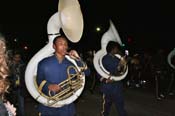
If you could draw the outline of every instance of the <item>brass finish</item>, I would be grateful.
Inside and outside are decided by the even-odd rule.
[[[51,95],[51,91],[49,91],[48,95],[46,95],[41,91],[43,86],[45,85],[39,84],[41,85],[37,88],[40,88],[39,92],[41,96],[45,97],[47,100],[47,104],[45,105],[50,106],[51,106],[58,102],[58,101],[66,99],[70,97],[83,86],[83,82],[84,83],[82,78],[80,78],[84,75],[83,71],[87,69],[87,65],[83,62],[82,61],[83,66],[78,68],[80,69],[80,71],[76,68],[78,67],[73,66],[69,66],[67,69],[68,78],[60,83],[58,84],[62,89],[61,91],[54,95]],[[72,69],[75,70],[75,74],[70,74],[70,70]]]

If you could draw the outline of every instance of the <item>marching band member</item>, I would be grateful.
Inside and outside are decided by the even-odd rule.
[[[167,66],[165,53],[164,49],[159,49],[155,55],[154,57],[153,55],[153,66],[152,66],[154,74],[155,81],[155,85],[156,89],[155,87],[156,99],[159,100],[163,100],[161,99],[165,98],[166,91],[165,82],[165,78],[167,74],[166,75],[167,71]]]
[[[67,79],[68,76],[66,71],[69,66],[74,65],[64,57],[68,54],[68,55],[77,62],[77,65],[80,66],[82,65],[82,62],[80,62],[81,59],[78,54],[75,50],[71,50],[70,52],[67,52],[68,48],[68,42],[65,36],[61,35],[56,37],[55,38],[53,41],[53,47],[55,50],[55,54],[49,57],[45,58],[39,62],[38,66],[37,75],[37,84],[39,85],[45,82],[45,83],[42,90],[45,94],[48,94],[48,91],[51,91],[52,94],[60,92],[63,88],[61,88],[58,84]],[[44,106],[43,104],[39,104],[38,111],[40,112],[41,116],[75,116],[76,112],[75,113],[75,108],[74,103],[70,103],[70,104],[62,106],[63,107],[53,108],[55,107]],[[87,76],[90,72],[90,70],[86,69],[85,68],[85,73]],[[74,73],[74,71],[70,69],[70,73]]]
[[[168,87],[167,94],[170,96],[174,96],[174,92],[175,82],[175,49],[174,49],[169,53],[168,57],[168,61],[169,59],[168,64],[169,64],[171,69],[170,70],[170,81]]]
[[[122,81],[114,81],[109,78],[110,79],[107,79],[103,77],[99,77],[102,85],[101,88],[101,90],[103,94],[103,105],[102,116],[109,116],[110,111],[112,104],[113,103],[114,103],[117,110],[119,114],[119,116],[126,116],[126,112],[124,104],[123,91],[123,86]],[[121,67],[119,67],[119,63],[120,59],[115,56],[115,54],[120,54],[121,56],[120,45],[116,42],[110,41],[107,45],[106,49],[107,53],[103,58],[102,61],[102,63],[105,69],[110,72],[110,75],[118,75],[119,71]],[[122,63],[125,63],[125,60],[123,60]]]

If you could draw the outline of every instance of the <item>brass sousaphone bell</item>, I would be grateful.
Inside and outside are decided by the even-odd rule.
[[[96,70],[99,74],[100,76],[104,78],[109,79],[116,81],[119,81],[125,78],[128,73],[128,68],[127,64],[122,66],[124,67],[122,71],[119,75],[110,75],[110,72],[106,70],[102,63],[102,58],[107,54],[106,47],[110,40],[111,41],[118,42],[121,46],[122,44],[122,42],[118,33],[112,21],[110,19],[110,24],[109,28],[103,35],[101,41],[101,49],[95,53],[93,61],[94,66]],[[120,59],[120,61],[124,61],[121,59],[123,59],[121,55],[117,54],[115,54],[116,57]],[[123,64],[121,63],[123,62],[119,63],[119,64]]]
[[[61,22],[61,26],[63,30],[63,31],[67,37],[71,42],[78,42],[81,38],[83,31],[84,24],[83,23],[83,18],[82,13],[80,9],[80,6],[77,0],[60,0],[58,6],[58,11],[60,12],[59,17],[59,18]]]

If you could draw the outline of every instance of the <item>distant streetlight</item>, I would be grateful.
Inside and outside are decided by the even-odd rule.
[[[100,27],[96,27],[96,31],[99,32],[101,31],[101,28]]]
[[[16,39],[15,37],[14,42],[17,42],[17,38]]]

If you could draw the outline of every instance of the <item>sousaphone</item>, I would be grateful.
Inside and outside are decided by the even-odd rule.
[[[172,49],[168,55],[167,59],[169,66],[175,70],[175,64],[171,62],[173,61],[172,60],[175,56],[175,47],[173,50]]]
[[[82,83],[81,84],[81,88],[80,88],[76,91],[69,97],[64,99],[58,100],[56,98],[52,99],[45,95],[38,90],[38,85],[36,84],[37,72],[37,66],[40,61],[46,57],[50,56],[54,53],[54,49],[52,47],[53,43],[53,39],[60,34],[60,28],[62,28],[64,33],[71,42],[75,43],[79,41],[82,35],[83,31],[83,18],[79,3],[77,0],[59,0],[58,9],[59,12],[57,12],[51,16],[48,22],[47,27],[48,38],[49,40],[48,44],[45,46],[35,54],[29,62],[26,69],[25,76],[25,80],[26,86],[29,92],[34,99],[43,104],[50,107],[61,107],[67,104],[69,104],[76,100],[80,95],[83,90],[85,83],[85,77],[83,73],[81,73],[81,79]],[[77,65],[74,60],[73,60],[68,56],[66,56],[67,59],[73,63],[78,71],[80,71],[80,69]]]
[[[101,49],[98,51],[97,52],[94,56],[93,63],[96,70],[100,75],[101,76],[107,79],[109,79],[110,76],[110,79],[115,81],[119,81],[125,78],[128,72],[128,67],[126,64],[125,68],[126,67],[124,71],[123,71],[121,75],[113,76],[115,75],[110,75],[109,71],[108,71],[103,67],[102,62],[102,58],[107,54],[106,47],[109,42],[109,41],[113,41],[118,42],[121,46],[122,44],[122,43],[119,35],[112,21],[110,19],[110,26],[108,30],[103,34],[101,41]],[[120,59],[122,58],[121,55],[118,54],[114,55]]]

